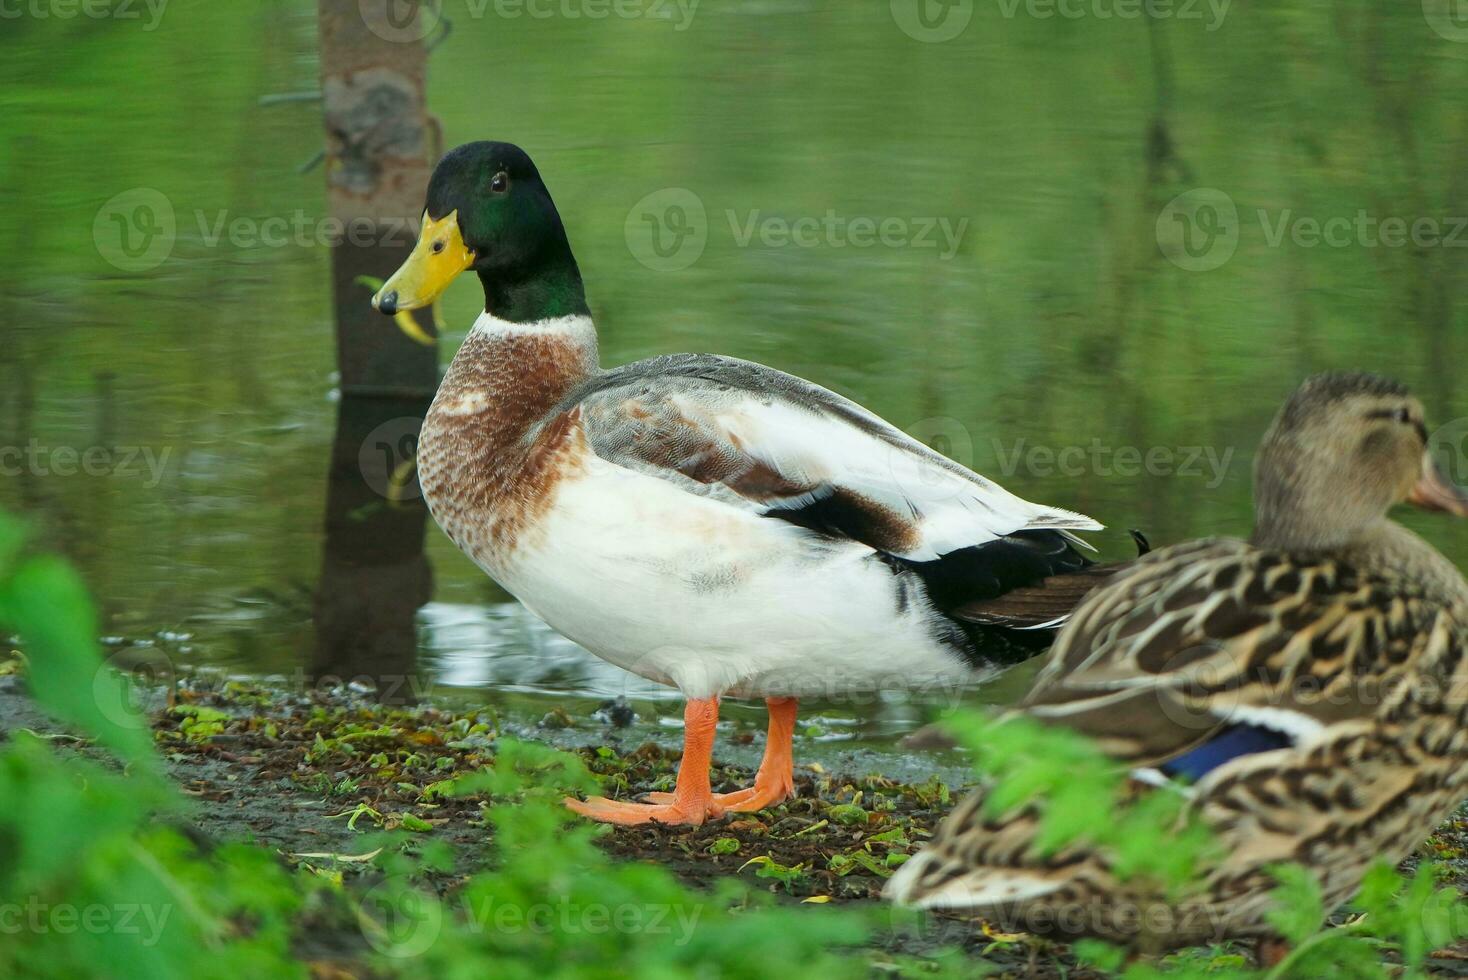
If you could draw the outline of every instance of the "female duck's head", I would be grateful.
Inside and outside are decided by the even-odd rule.
[[[1310,378],[1299,387],[1279,413],[1261,444],[1255,469],[1256,544],[1280,548],[1319,549],[1343,547],[1361,539],[1382,524],[1389,509],[1403,502],[1468,517],[1468,496],[1444,477],[1429,454],[1423,407],[1399,382],[1365,373],[1331,373]]]
[[[486,310],[500,318],[520,322],[587,312],[582,282],[560,217],[534,163],[521,148],[507,143],[481,141],[457,147],[439,162],[430,181],[418,242],[407,260],[373,297],[373,307],[386,314],[429,306],[459,274],[471,269],[477,272],[485,288]]]

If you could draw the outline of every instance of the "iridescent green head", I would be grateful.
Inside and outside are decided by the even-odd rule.
[[[430,180],[419,240],[410,257],[373,298],[374,307],[387,314],[429,305],[463,270],[474,269],[484,285],[487,311],[501,319],[523,322],[587,312],[582,281],[559,214],[534,163],[523,150],[512,144],[481,140],[458,147],[441,159]]]

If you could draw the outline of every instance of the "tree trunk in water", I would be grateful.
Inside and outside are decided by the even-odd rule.
[[[432,163],[425,95],[427,57],[420,32],[427,5],[396,0],[318,0],[329,209],[347,231],[332,252],[337,347],[343,395],[431,396],[437,384],[437,349],[413,341],[370,307],[371,288],[357,281],[360,275],[386,279],[408,255],[416,237]]]
[[[314,683],[362,682],[374,687],[386,703],[413,703],[419,690],[415,614],[431,595],[431,570],[423,550],[427,513],[411,466],[418,430],[438,380],[438,346],[417,343],[369,306],[373,289],[358,278],[386,279],[406,258],[415,240],[431,166],[430,124],[425,105],[427,5],[409,0],[318,0],[329,212],[345,231],[331,253],[336,340],[341,394],[329,472],[324,554],[314,610],[317,643],[308,674]],[[419,321],[431,333],[424,310]]]

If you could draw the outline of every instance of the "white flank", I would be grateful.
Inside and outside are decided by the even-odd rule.
[[[769,519],[751,510],[691,494],[657,477],[598,459],[569,475],[557,486],[555,504],[503,565],[490,556],[470,555],[550,626],[610,662],[697,699],[715,695],[835,698],[852,691],[916,690],[934,697],[954,697],[958,690],[994,674],[975,670],[933,633],[933,609],[922,600],[898,604],[897,578],[859,542],[832,542],[795,525]]]

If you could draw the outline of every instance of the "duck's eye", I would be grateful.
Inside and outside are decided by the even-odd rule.
[[[431,248],[432,254],[438,254],[443,252],[446,246],[445,242],[441,240],[433,242]]]
[[[1410,425],[1415,424],[1412,417],[1411,410],[1407,407],[1400,407],[1396,409],[1389,409],[1383,408],[1369,412],[1368,417],[1372,419],[1388,420],[1399,424]]]
[[[509,179],[506,172],[500,171],[495,174],[491,181],[490,188],[493,193],[502,193],[506,191],[508,187]]]

